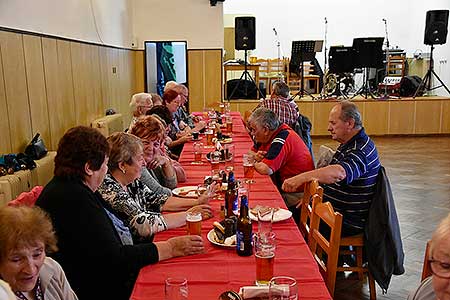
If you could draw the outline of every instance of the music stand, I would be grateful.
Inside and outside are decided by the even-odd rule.
[[[348,72],[353,72],[354,68],[354,52],[353,47],[337,46],[331,46],[329,53],[329,72],[339,75],[339,79],[337,84],[337,88],[334,93],[337,97],[342,96],[346,99],[349,98],[347,94],[341,90],[341,84],[342,74]]]
[[[382,48],[384,40],[384,37],[372,37],[368,38],[355,38],[353,41],[353,47],[355,55],[354,60],[354,68],[364,68],[363,77],[363,86],[354,94],[352,98],[358,95],[363,95],[367,100],[369,93],[372,98],[376,98],[376,97],[371,90],[369,82],[369,68],[379,68],[383,67],[383,52]]]
[[[299,92],[295,94],[292,98],[293,100],[297,95],[299,98],[303,98],[304,93],[308,94],[313,99],[317,99],[310,93],[304,90],[304,61],[310,61],[314,60],[316,52],[321,52],[322,50],[323,41],[307,40],[309,41],[292,41],[291,57],[290,64],[294,66],[294,68],[300,70],[301,86]]]

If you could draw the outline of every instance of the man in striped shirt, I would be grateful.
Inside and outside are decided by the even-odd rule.
[[[333,139],[341,143],[328,166],[294,176],[284,181],[282,189],[288,192],[295,191],[308,181],[316,179],[323,184],[324,192],[324,201],[329,201],[333,206],[335,210],[343,214],[342,236],[348,236],[362,233],[368,215],[368,211],[375,191],[375,186],[380,163],[375,145],[365,132],[362,126],[361,116],[355,104],[348,101],[343,101],[333,107],[330,113],[328,129]]]

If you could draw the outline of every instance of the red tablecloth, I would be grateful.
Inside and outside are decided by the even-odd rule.
[[[235,249],[221,248],[210,243],[205,235],[212,229],[212,222],[218,220],[221,201],[213,200],[211,204],[214,210],[214,217],[202,223],[202,234],[206,247],[206,254],[176,258],[142,268],[135,284],[131,299],[135,300],[164,299],[164,282],[166,278],[174,276],[182,276],[188,278],[189,299],[217,299],[220,294],[227,290],[238,291],[241,286],[253,285],[255,280],[255,256],[241,257],[237,255]],[[292,219],[272,224],[276,234],[277,246],[274,269],[274,275],[284,275],[296,278],[299,288],[299,299],[332,299],[308,247]],[[268,176],[262,176],[255,172],[254,183],[251,187],[249,198],[250,207],[260,204],[271,205],[287,208],[280,195]],[[233,112],[233,133],[232,138],[235,145],[235,177],[238,179],[243,177],[242,154],[248,151],[251,146],[251,140],[244,127],[240,114]],[[184,146],[180,161],[186,171],[188,179],[182,186],[201,184],[205,176],[210,174],[210,165],[205,161],[205,165],[191,165],[193,158],[192,142]],[[185,227],[157,233],[156,240],[165,240],[170,237],[185,234]],[[257,222],[254,222],[253,229],[257,231]]]

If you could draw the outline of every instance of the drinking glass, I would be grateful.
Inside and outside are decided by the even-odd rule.
[[[201,236],[202,220],[202,216],[200,211],[187,211],[186,214],[186,224],[187,234],[190,235],[197,235]]]
[[[274,213],[274,209],[271,207],[270,209],[266,211],[262,210],[258,210],[257,214],[258,220],[258,232],[261,233],[265,233],[272,232],[272,226]]]
[[[231,116],[228,116],[224,119],[226,119],[226,130],[228,134],[232,134],[233,128],[233,120]]]
[[[212,146],[214,145],[213,141],[214,135],[214,131],[213,129],[208,127],[205,132],[206,137],[207,141],[207,146],[211,147]]]
[[[178,278],[172,277],[174,278],[167,278],[165,281],[165,300],[187,300],[188,298],[188,286],[187,279],[185,278]]]
[[[203,144],[200,142],[196,142],[193,144],[194,156],[194,162],[193,160],[192,164],[203,164],[202,159],[203,148]]]
[[[220,170],[221,153],[218,151],[212,151],[214,152],[210,152],[210,156],[211,170]]]
[[[224,146],[225,152],[225,171],[229,172],[234,170],[234,164],[235,150],[235,146],[232,144],[225,144],[225,148]]]
[[[274,264],[276,243],[274,231],[266,234],[258,233],[255,235],[254,242],[256,266],[256,285],[268,285],[273,275]]]
[[[253,177],[254,175],[254,156],[250,154],[243,154],[243,162],[244,174],[244,178],[246,183],[254,183]]]
[[[276,276],[271,279],[269,283],[269,300],[298,300],[298,288],[296,280],[294,278],[285,276]]]

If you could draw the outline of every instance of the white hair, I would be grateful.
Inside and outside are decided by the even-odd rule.
[[[178,85],[178,83],[174,81],[169,81],[165,84],[164,91],[165,92],[169,90],[171,90]]]
[[[151,94],[147,93],[137,93],[132,96],[129,104],[130,106],[131,112],[134,114],[137,110],[139,106],[146,105],[153,105],[152,98]]]

